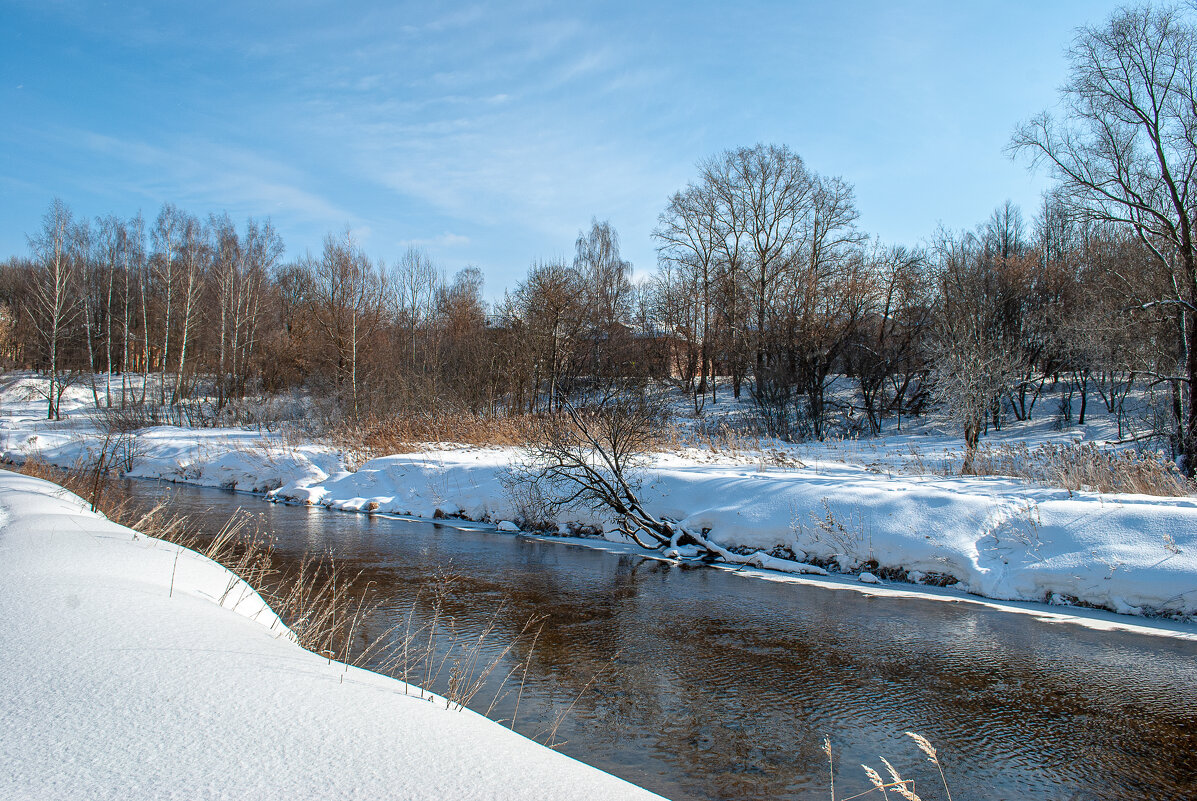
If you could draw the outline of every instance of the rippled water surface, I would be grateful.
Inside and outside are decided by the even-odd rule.
[[[940,779],[902,732],[918,731],[938,746],[954,799],[1197,799],[1197,642],[1087,630],[965,604],[861,596],[857,593],[747,578],[728,571],[694,568],[506,534],[265,503],[245,495],[130,481],[123,488],[139,504],[172,493],[174,510],[193,515],[212,534],[242,505],[275,534],[282,558],[297,561],[305,551],[333,549],[345,568],[376,587],[384,604],[362,630],[369,637],[417,628],[432,614],[430,589],[439,574],[455,577],[440,614],[463,634],[476,634],[495,621],[485,651],[492,659],[535,613],[548,616],[530,654],[525,636],[502,664],[528,664],[525,680],[509,682],[490,716],[510,721],[519,699],[517,730],[543,741],[560,713],[569,710],[555,736],[564,752],[674,799],[829,799],[824,736],[830,737],[835,753],[837,799],[868,789],[860,762],[882,769],[879,757],[885,755],[927,800],[945,797]],[[484,712],[499,688],[494,681],[471,704]],[[432,684],[443,691],[447,669]]]

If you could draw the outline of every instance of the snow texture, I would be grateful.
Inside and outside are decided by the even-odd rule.
[[[448,711],[442,700],[420,700],[401,682],[324,659],[300,648],[258,595],[219,565],[199,555],[114,524],[93,513],[77,497],[45,481],[0,470],[0,676],[0,799],[206,799],[210,798],[365,799],[649,799],[657,796],[531,741],[471,711]]]

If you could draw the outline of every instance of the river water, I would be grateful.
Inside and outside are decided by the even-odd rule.
[[[946,797],[938,774],[903,733],[917,731],[937,745],[954,799],[986,799],[1197,799],[1197,642],[1061,625],[965,603],[871,597],[847,591],[753,579],[725,570],[685,568],[659,561],[498,532],[275,504],[224,491],[126,481],[122,491],[140,505],[170,494],[172,510],[192,516],[211,536],[242,506],[277,538],[277,554],[294,563],[307,551],[333,550],[343,570],[371,583],[382,605],[361,629],[368,638],[417,629],[435,614],[463,640],[493,626],[483,645],[484,658],[496,658],[532,615],[545,615],[538,638],[521,637],[499,667],[527,663],[527,672],[502,686],[494,680],[470,704],[494,717],[509,722],[518,708],[516,730],[543,741],[555,721],[568,709],[553,738],[563,752],[673,799],[829,799],[829,770],[822,739],[831,738],[837,799],[869,788],[861,762],[885,773],[879,757],[887,757],[926,801]],[[447,669],[428,688],[444,692]],[[439,613],[432,608],[433,587],[441,587]],[[459,647],[440,637],[435,648]]]

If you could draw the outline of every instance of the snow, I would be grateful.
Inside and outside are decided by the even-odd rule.
[[[300,648],[259,596],[220,566],[199,555],[116,525],[89,511],[80,499],[45,481],[0,470],[0,676],[0,798],[43,799],[106,798],[470,799],[655,798],[659,797],[531,741],[471,711],[447,711],[442,699],[420,700],[401,682],[324,659]]]
[[[866,440],[719,452],[695,447],[656,456],[644,475],[642,498],[651,513],[673,519],[728,548],[765,550],[753,562],[766,570],[823,572],[803,562],[832,565],[841,572],[871,572],[890,586],[894,575],[907,577],[906,591],[955,580],[952,592],[972,597],[1043,604],[1043,609],[1086,603],[1128,615],[1162,615],[1187,620],[1197,614],[1197,497],[1174,498],[1055,489],[1013,478],[948,475],[928,468],[958,458],[959,441],[929,429]],[[523,518],[504,488],[503,478],[519,454],[512,449],[436,445],[422,451],[374,458],[353,469],[350,456],[311,441],[245,429],[192,429],[158,426],[138,432],[128,475],[263,492],[270,500],[323,505],[333,509],[421,517],[459,515],[509,531]],[[84,415],[91,393],[72,388],[64,405],[73,417],[60,423],[46,423],[41,400],[22,399],[17,389],[37,379],[23,379],[0,391],[0,457],[18,462],[32,454],[66,467],[97,447],[97,430]],[[1100,438],[1102,423],[1061,432],[1039,423],[1003,431],[1001,441],[1066,442],[1075,437]],[[588,510],[575,509],[558,522],[564,532],[570,522],[613,529],[612,522]],[[676,548],[669,558],[693,558],[695,554]]]

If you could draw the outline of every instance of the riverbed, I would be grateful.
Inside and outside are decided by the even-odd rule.
[[[866,595],[751,579],[732,571],[705,569],[498,532],[468,524],[414,522],[278,504],[231,492],[126,480],[120,490],[142,505],[169,493],[172,511],[188,514],[212,536],[239,507],[274,535],[279,558],[297,564],[306,552],[334,551],[342,570],[373,590],[381,606],[362,626],[363,641],[421,628],[434,613],[460,643],[492,627],[481,650],[496,658],[532,616],[545,616],[533,648],[527,636],[500,662],[529,668],[500,688],[497,680],[481,690],[471,705],[541,741],[549,738],[570,755],[673,799],[827,799],[829,774],[823,738],[832,742],[837,798],[868,788],[860,762],[880,769],[883,755],[929,799],[945,797],[937,773],[903,733],[916,730],[937,745],[955,799],[1190,799],[1197,796],[1197,642],[1055,624],[971,604]],[[427,689],[443,692],[447,669]],[[449,648],[450,638],[440,637],[434,647]]]

